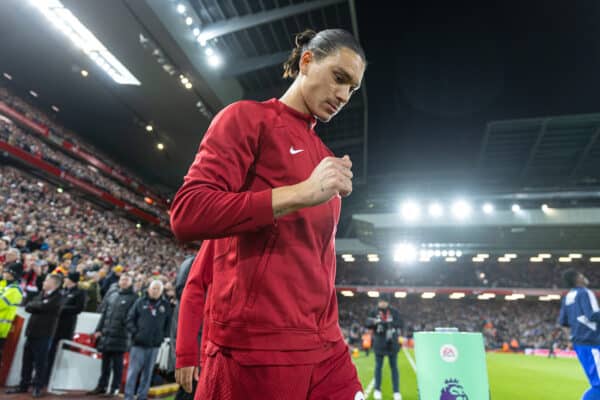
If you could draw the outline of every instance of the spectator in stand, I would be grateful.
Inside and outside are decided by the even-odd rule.
[[[25,334],[27,338],[25,343],[21,371],[21,379],[18,387],[6,390],[6,394],[26,393],[31,385],[33,386],[32,396],[36,398],[41,396],[46,370],[48,366],[48,352],[50,348],[52,336],[54,336],[62,303],[60,288],[62,284],[62,276],[58,274],[49,274],[44,281],[42,292],[27,304],[25,310],[31,314],[27,326]]]
[[[98,350],[102,352],[102,371],[96,388],[87,394],[93,395],[104,394],[114,397],[118,395],[120,386],[123,367],[123,357],[125,352],[129,350],[130,339],[126,324],[127,320],[127,314],[137,299],[132,289],[132,280],[130,276],[126,274],[122,274],[118,281],[119,291],[113,293],[106,301],[106,305],[103,310],[95,334]],[[111,388],[107,391],[111,369],[112,371],[112,383]]]
[[[17,307],[21,304],[23,297],[23,292],[19,284],[23,269],[20,263],[14,262],[4,266],[2,274],[3,279],[0,290],[0,365],[1,367],[4,343],[12,327],[12,324],[17,312]]]
[[[86,302],[85,296],[85,292],[78,288],[78,284],[80,276],[78,272],[70,272],[64,281],[61,293],[63,300],[63,305],[60,312],[58,325],[51,346],[48,359],[48,366],[46,379],[46,383],[48,383],[55,358],[59,341],[63,340],[72,340],[74,335],[78,316],[83,310]]]
[[[150,284],[144,297],[139,298],[128,313],[127,322],[127,328],[131,334],[133,345],[130,350],[130,362],[127,374],[127,381],[125,389],[125,400],[133,400],[135,395],[138,400],[146,400],[159,348],[165,337],[168,337],[171,314],[171,309],[169,303],[163,296],[163,283],[159,280],[153,280]],[[139,379],[136,392],[136,384]]]

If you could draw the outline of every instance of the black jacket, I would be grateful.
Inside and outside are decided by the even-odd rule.
[[[76,286],[70,289],[62,288],[63,305],[55,335],[55,338],[60,339],[72,339],[76,326],[78,315],[84,310],[86,299],[86,293]]]
[[[127,313],[138,298],[134,293],[132,287],[128,289],[124,290],[121,289],[117,292],[113,293],[110,297],[106,299],[106,306],[103,311],[99,322],[96,331],[102,333],[97,344],[97,348],[102,352],[125,352],[129,350],[129,334],[126,327]]]
[[[158,347],[162,344],[164,338],[168,336],[171,316],[171,311],[169,302],[162,296],[158,299],[154,300],[145,295],[136,302],[129,312],[127,319],[127,327],[132,336],[133,345],[147,348]]]
[[[32,299],[26,306],[25,310],[31,314],[26,329],[26,337],[33,338],[52,337],[55,333],[58,321],[59,315],[63,302],[60,290],[54,290],[49,296],[41,293]]]
[[[389,307],[385,310],[375,309],[371,311],[370,316],[367,321],[367,327],[374,330],[373,341],[373,349],[376,354],[384,354],[395,353],[400,350],[400,346],[398,340],[403,324],[399,313],[396,309]]]

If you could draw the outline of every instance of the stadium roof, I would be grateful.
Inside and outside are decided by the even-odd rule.
[[[145,179],[146,183],[166,192],[172,192],[179,186],[210,120],[225,105],[243,98],[264,99],[282,94],[288,83],[281,78],[281,64],[293,46],[293,35],[306,28],[342,27],[359,35],[353,1],[339,0],[307,1],[292,0],[228,1],[204,0],[88,1],[63,0],[46,2],[65,6],[135,78],[141,85],[119,85],[28,1],[0,2],[0,35],[1,73],[8,73],[13,80],[2,79],[2,84],[42,109],[68,128],[82,135],[93,145]],[[342,111],[333,124],[318,127],[328,144],[340,151],[353,151],[357,168],[363,158],[366,115],[364,92],[351,101],[352,112]],[[29,96],[30,89],[39,94],[37,98]],[[164,151],[157,150],[157,143],[164,144]],[[149,134],[144,127],[153,125],[153,131]],[[50,108],[54,105],[61,111],[56,113]]]

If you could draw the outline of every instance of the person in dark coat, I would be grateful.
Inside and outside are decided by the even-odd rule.
[[[153,371],[160,346],[163,342],[164,338],[168,336],[171,316],[170,304],[163,295],[163,283],[159,280],[153,280],[147,290],[147,295],[137,300],[129,312],[127,320],[127,327],[132,337],[133,346],[130,351],[130,361],[127,373],[127,381],[125,389],[125,400],[134,400],[134,393],[138,400],[146,400],[150,385]],[[141,372],[138,388],[135,394],[136,383]]]
[[[111,370],[112,369],[113,376],[111,388],[107,394],[110,396],[118,396],[123,368],[123,358],[124,354],[129,348],[129,334],[126,327],[127,315],[129,310],[133,305],[137,299],[132,288],[132,278],[126,274],[122,274],[118,281],[119,291],[113,293],[106,301],[106,306],[103,310],[95,334],[98,350],[102,352],[102,372],[97,385],[95,389],[87,394],[92,395],[97,395],[106,393]]]
[[[52,343],[48,359],[48,366],[47,370],[46,383],[48,383],[55,358],[58,344],[60,340],[72,340],[75,330],[78,316],[84,309],[86,301],[86,297],[85,292],[78,288],[80,276],[79,272],[70,272],[64,282],[63,288],[61,292],[63,299],[63,306],[60,313],[58,325]]]
[[[25,334],[27,338],[24,349],[20,385],[16,388],[7,390],[6,394],[26,393],[30,385],[33,385],[32,397],[40,397],[48,361],[48,351],[57,326],[59,314],[63,303],[60,288],[62,284],[62,275],[56,274],[50,274],[45,278],[42,288],[42,292],[28,303],[25,310],[31,314],[27,326]]]
[[[397,364],[398,353],[400,349],[400,346],[398,338],[401,332],[402,326],[402,321],[398,311],[390,306],[390,297],[388,293],[383,293],[379,300],[377,309],[371,311],[370,316],[367,321],[367,327],[374,330],[373,345],[376,360],[375,371],[375,381],[374,400],[381,400],[381,372],[385,356],[388,356],[391,370],[394,395],[394,400],[401,400],[401,396],[399,386],[399,374]]]

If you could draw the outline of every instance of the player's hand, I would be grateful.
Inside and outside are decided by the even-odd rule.
[[[302,183],[307,196],[307,206],[315,206],[327,202],[334,196],[339,195],[345,197],[351,194],[352,190],[352,182],[353,174],[351,170],[352,164],[349,155],[340,158],[332,157],[326,157],[317,165],[308,179]]]
[[[96,339],[100,337],[101,336],[101,332],[99,331],[97,332],[96,333],[95,331],[94,336]]]
[[[192,393],[193,385],[193,380],[198,380],[199,374],[199,367],[189,366],[191,367],[185,367],[176,369],[175,374],[175,378],[177,383],[182,386],[185,392]]]

